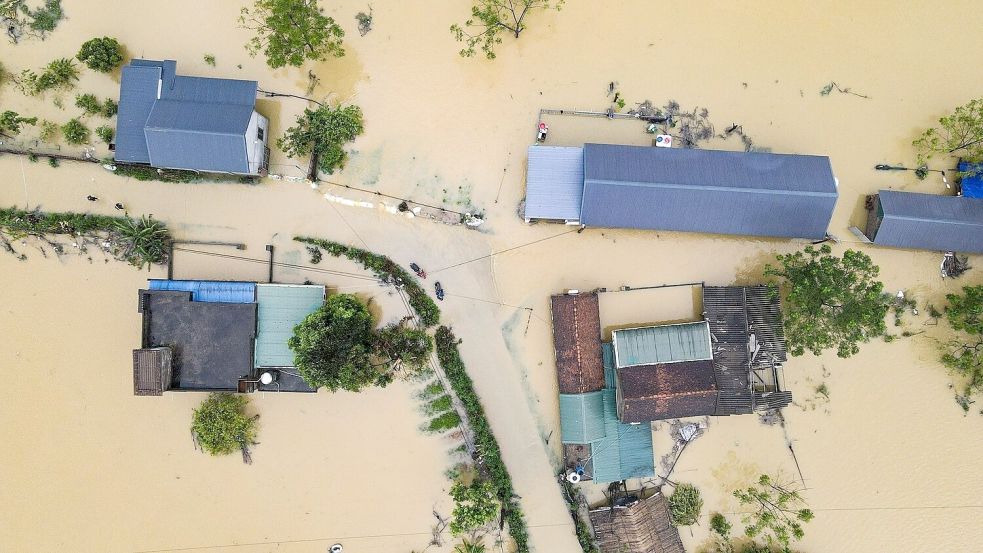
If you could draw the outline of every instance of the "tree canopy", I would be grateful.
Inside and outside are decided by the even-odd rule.
[[[685,483],[680,483],[676,487],[673,493],[669,498],[669,508],[670,520],[674,526],[687,526],[695,524],[698,522],[704,503],[699,489],[691,484]]]
[[[93,70],[105,73],[113,71],[123,62],[124,57],[123,46],[114,38],[106,37],[91,39],[83,43],[76,57],[80,61]]]
[[[884,319],[889,305],[884,298],[883,284],[876,279],[880,270],[865,253],[847,249],[841,258],[831,254],[831,248],[825,244],[819,250],[809,245],[802,251],[777,256],[778,266],[766,265],[765,275],[783,278],[785,295],[782,311],[786,342],[790,353],[796,357],[807,351],[819,356],[825,349],[836,348],[838,357],[848,358],[859,351],[859,344],[886,332]]]
[[[370,358],[373,348],[373,320],[367,306],[352,294],[338,294],[329,297],[323,306],[306,317],[294,330],[294,334],[287,343],[295,354],[295,365],[306,382],[314,388],[325,387],[333,391],[340,389],[351,391],[359,391],[375,381],[378,373],[373,369]]]
[[[502,42],[501,34],[507,32],[511,34],[517,39],[522,31],[526,29],[526,18],[531,11],[553,9],[560,10],[564,0],[476,0],[471,9],[471,17],[462,25],[454,24],[449,28],[456,40],[466,45],[459,53],[463,57],[473,57],[479,48],[487,59],[493,59],[497,56],[494,51],[496,45]]]
[[[913,143],[918,152],[919,158],[919,163],[923,164],[934,157],[940,155],[947,156],[955,154],[971,162],[983,162],[983,98],[977,98],[964,105],[957,107],[952,114],[939,118],[937,126],[927,130],[917,139]]]
[[[952,329],[958,332],[943,346],[942,363],[951,370],[966,379],[962,395],[957,395],[957,401],[967,412],[971,403],[970,396],[983,391],[983,285],[963,287],[963,294],[950,294],[946,296],[948,304],[945,310],[946,319]]]
[[[358,106],[332,107],[324,105],[314,110],[308,109],[297,119],[296,125],[287,129],[284,136],[279,139],[277,144],[288,156],[295,157],[312,156],[312,162],[320,171],[330,174],[337,168],[342,168],[348,157],[343,147],[346,143],[354,140],[364,130],[362,112]]]
[[[316,0],[255,0],[252,9],[243,7],[238,21],[242,27],[253,30],[256,34],[246,45],[248,51],[253,55],[263,51],[269,66],[275,69],[288,65],[299,67],[307,60],[322,61],[329,56],[342,57],[345,53],[342,43],[345,32],[332,18],[324,15]]]
[[[191,431],[204,451],[212,455],[224,455],[245,449],[255,442],[257,433],[255,417],[247,417],[244,412],[249,400],[245,396],[226,393],[212,393],[194,412]]]
[[[11,137],[19,133],[23,124],[33,125],[37,125],[37,117],[22,117],[16,112],[7,110],[0,113],[0,136]]]
[[[788,485],[782,484],[768,475],[762,474],[754,485],[732,492],[742,506],[750,507],[752,510],[744,516],[745,528],[745,535],[752,539],[762,537],[767,545],[780,547],[788,552],[791,541],[801,539],[804,535],[803,524],[814,519],[814,514],[806,505],[799,491]]]
[[[405,326],[399,323],[394,323],[379,330],[376,335],[376,353],[385,359],[395,369],[401,369],[411,373],[419,372],[429,364],[431,354],[433,350],[433,340],[424,330]]]

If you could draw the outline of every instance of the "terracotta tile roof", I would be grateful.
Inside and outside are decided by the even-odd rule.
[[[564,394],[577,394],[604,389],[604,373],[601,354],[600,329],[598,299],[596,293],[554,295],[551,299],[554,343],[559,391]]]
[[[618,370],[620,398],[620,416],[623,422],[629,423],[714,414],[716,407],[717,387],[712,360],[701,360],[673,363],[625,367]]]

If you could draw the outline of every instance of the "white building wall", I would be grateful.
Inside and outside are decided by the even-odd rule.
[[[269,139],[269,124],[268,119],[254,110],[252,115],[245,135],[247,156],[249,167],[250,174],[257,174],[264,163],[265,152]],[[260,131],[262,131],[262,138],[259,138]]]

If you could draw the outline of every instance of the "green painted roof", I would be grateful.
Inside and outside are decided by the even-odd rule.
[[[257,320],[257,334],[255,342],[255,367],[294,367],[294,355],[287,343],[293,332],[294,327],[308,315],[323,305],[325,294],[324,286],[302,285],[259,284],[256,288],[256,295],[258,307]]]
[[[604,389],[603,394],[605,437],[592,443],[593,480],[598,483],[616,482],[624,479],[655,476],[651,424],[624,424],[618,421],[616,410],[616,392],[612,389]]]
[[[605,387],[611,389],[616,389],[615,367],[613,347],[611,343],[606,342],[602,344],[602,357],[605,379]]]
[[[602,391],[597,391],[581,394],[559,394],[559,403],[562,443],[571,443],[582,444],[589,443],[604,437],[605,431]]]
[[[708,325],[704,320],[699,322],[618,330],[613,332],[616,365],[619,367],[711,359],[710,336]]]

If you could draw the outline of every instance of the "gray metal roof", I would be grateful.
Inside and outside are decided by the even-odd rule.
[[[804,238],[824,238],[838,194],[829,159],[824,156],[736,152],[694,149],[673,149],[616,145],[588,144],[584,148],[585,184],[580,222],[588,226],[640,228],[745,235]]]
[[[533,145],[528,148],[528,163],[527,172],[525,218],[530,219],[543,219],[573,221],[579,221],[584,184],[583,149],[578,147],[564,147]]]
[[[612,332],[616,367],[620,368],[637,365],[647,365],[688,361],[707,360],[712,358],[709,327],[706,321],[697,322],[616,330]]]
[[[123,71],[117,133],[116,159],[120,161],[143,162],[157,167],[219,172],[250,173],[245,133],[254,110],[257,88],[256,81],[179,76],[175,74],[176,61],[133,60]]]
[[[883,215],[882,221],[873,240],[875,244],[895,247],[973,253],[983,253],[983,199],[895,191],[882,189],[878,194]]]
[[[145,163],[150,162],[144,130],[144,126],[154,106],[161,77],[161,67],[130,65],[122,68],[121,78],[120,97],[117,119],[117,127],[115,139],[115,159],[122,162]]]

